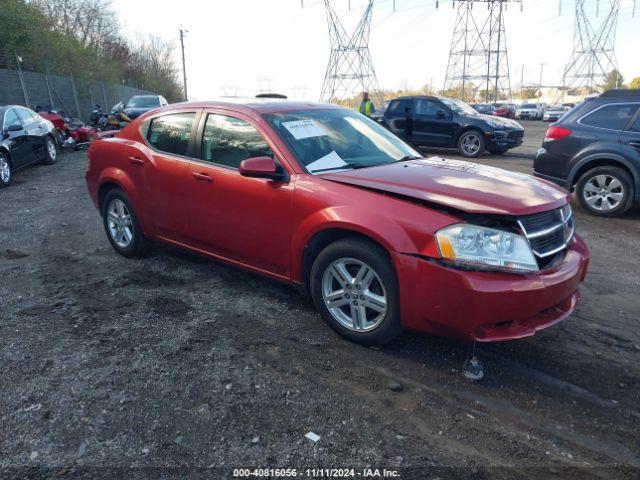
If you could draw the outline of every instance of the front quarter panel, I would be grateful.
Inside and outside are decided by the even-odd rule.
[[[292,237],[292,281],[302,282],[302,261],[306,245],[319,232],[329,229],[341,229],[350,230],[369,237],[381,245],[389,252],[429,256],[439,256],[434,240],[434,232],[459,220],[454,216],[428,208],[413,202],[400,199],[396,197],[303,174],[296,182],[295,199],[295,221],[297,225]]]

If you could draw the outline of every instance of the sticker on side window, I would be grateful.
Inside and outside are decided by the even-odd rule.
[[[325,136],[328,134],[321,126],[316,124],[313,120],[299,120],[295,121],[283,122],[282,124],[297,140],[314,137]]]
[[[309,172],[313,173],[318,172],[326,172],[332,170],[337,170],[347,165],[335,151],[332,152],[311,163],[306,166]]]

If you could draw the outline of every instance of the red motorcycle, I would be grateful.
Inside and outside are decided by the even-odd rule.
[[[44,107],[36,107],[35,110],[40,116],[50,121],[54,126],[56,132],[58,144],[62,149],[73,149],[77,150],[87,148],[93,139],[98,138],[96,129],[88,126],[79,121],[74,121],[63,112],[55,109]]]

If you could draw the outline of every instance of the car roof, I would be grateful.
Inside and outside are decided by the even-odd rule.
[[[281,100],[270,98],[226,98],[221,100],[211,101],[202,101],[184,102],[172,104],[164,108],[164,110],[169,110],[189,108],[224,108],[247,113],[254,112],[260,114],[278,113],[294,111],[309,110],[346,109],[340,105],[311,102],[304,102]]]

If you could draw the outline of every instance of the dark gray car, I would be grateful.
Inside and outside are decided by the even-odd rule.
[[[0,106],[0,187],[7,187],[11,182],[15,172],[38,162],[49,164],[55,163],[57,159],[57,148],[53,124],[30,109],[20,106]]]
[[[604,216],[614,216],[622,214],[640,199],[640,90],[611,90],[581,103],[565,114],[560,120],[549,127],[541,148],[537,151],[534,162],[534,174],[575,191],[578,200],[585,209],[594,214]]]
[[[149,111],[166,105],[168,104],[167,100],[161,95],[139,95],[131,97],[124,108],[124,113],[132,120]]]

